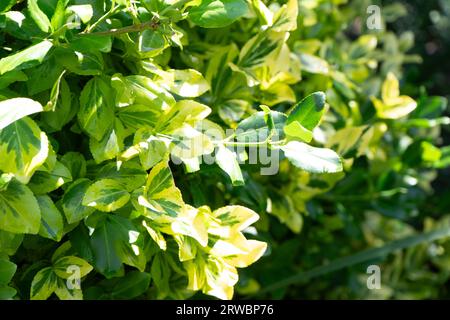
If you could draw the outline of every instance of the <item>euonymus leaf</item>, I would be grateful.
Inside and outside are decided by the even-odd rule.
[[[112,179],[118,182],[125,187],[126,190],[130,192],[144,185],[147,179],[147,172],[140,166],[138,162],[128,161],[119,166],[117,163],[109,163],[98,170],[97,174],[97,178],[102,179]]]
[[[99,142],[95,138],[91,138],[89,146],[92,154],[96,162],[99,163],[113,158],[117,156],[123,148],[124,129],[120,121],[116,120],[111,128]]]
[[[164,159],[168,153],[168,146],[169,142],[153,135],[153,131],[145,129],[141,129],[136,132],[134,139],[134,144],[137,146],[136,149],[139,154],[140,161],[143,168],[147,170],[151,168]]]
[[[340,157],[331,149],[319,148],[312,147],[304,143],[296,141],[291,141],[279,148],[284,151],[285,156],[296,166],[306,171],[314,173],[330,173],[342,171],[342,165]]]
[[[56,100],[50,101],[46,106],[51,107],[52,111],[45,112],[41,116],[42,121],[53,131],[59,131],[70,121],[76,116],[78,109],[78,103],[76,103],[78,99],[72,99],[72,95],[69,87],[66,81],[62,78],[59,88],[58,97],[56,97]]]
[[[204,28],[221,28],[229,25],[247,13],[248,9],[247,2],[240,0],[202,0],[200,5],[189,10],[189,19],[197,25]]]
[[[324,113],[325,99],[325,94],[322,92],[317,92],[308,96],[302,100],[289,112],[284,131],[287,135],[301,139],[306,142],[310,142],[312,138],[312,131],[319,123]]]
[[[41,212],[41,224],[40,228],[39,233],[42,237],[48,238],[56,241],[60,241],[62,237],[63,233],[64,226],[63,217],[60,211],[58,210],[50,197],[46,195],[41,195],[36,198]]]
[[[45,300],[50,297],[57,287],[57,282],[58,278],[51,267],[47,267],[39,271],[35,276],[32,281],[31,286],[30,296],[31,300]]]
[[[155,130],[160,133],[170,133],[186,124],[193,126],[200,120],[204,119],[211,113],[211,109],[205,105],[192,100],[180,100],[172,107],[168,113],[163,115],[159,120]]]
[[[81,75],[101,75],[104,67],[104,63],[103,58],[100,52],[88,51],[76,51],[69,48],[58,47],[54,52],[55,57],[57,62],[63,67],[76,74]]]
[[[134,193],[134,197],[136,201],[134,204],[137,210],[150,217],[162,215],[167,215],[172,217],[176,217],[184,204],[180,190],[175,185],[172,174],[167,162],[163,161],[152,168],[148,177],[145,188]]]
[[[0,259],[0,286],[9,284],[16,271],[17,267],[15,264],[9,261],[4,259]]]
[[[398,80],[394,74],[390,72],[385,80],[382,86],[381,93],[382,101],[376,98],[372,98],[372,101],[377,112],[378,117],[386,119],[397,119],[403,117],[407,115],[416,109],[417,105],[416,101],[411,98],[410,96],[400,95],[399,83]]]
[[[189,19],[196,24],[204,28],[219,28],[224,27],[232,23],[239,18],[245,15],[248,11],[247,1],[242,0],[202,0],[199,6],[191,8],[189,11]]]
[[[45,40],[19,52],[4,58],[0,59],[0,75],[12,70],[20,70],[30,68],[42,62],[45,57],[52,46],[52,42]]]
[[[108,131],[114,119],[114,106],[112,90],[104,79],[100,77],[95,77],[86,84],[81,93],[80,100],[80,109],[78,112],[78,119],[81,126],[87,133],[97,140],[101,140]]]
[[[54,292],[59,299],[62,300],[83,300],[83,294],[82,290],[77,288],[77,286],[73,286],[72,288],[69,288],[67,284],[67,280],[62,279],[58,277],[58,283],[57,287]]]
[[[112,87],[116,90],[116,105],[119,107],[123,107],[135,104],[148,106],[153,110],[160,113],[168,109],[175,104],[175,99],[164,89],[157,85],[148,77],[137,75],[124,77],[119,74],[117,74],[112,77],[111,82]]]
[[[23,240],[24,235],[23,234],[19,234],[7,232],[0,229],[0,243],[2,243],[2,245],[0,248],[0,254],[5,254],[10,256],[15,254],[15,253],[21,244]]]
[[[149,286],[151,278],[150,274],[142,272],[136,271],[132,271],[115,283],[112,290],[111,298],[116,299],[132,299],[137,297],[145,293]]]
[[[84,206],[93,207],[101,211],[109,212],[114,211],[120,208],[126,204],[130,200],[130,195],[124,187],[118,181],[111,179],[103,179],[98,181],[89,187],[87,190],[82,203]]]
[[[76,38],[70,43],[71,48],[77,51],[98,51],[106,53],[111,51],[112,41],[111,36],[95,36],[87,34]]]
[[[91,184],[91,181],[87,179],[79,179],[70,185],[70,187],[66,190],[62,199],[62,206],[67,220],[69,224],[77,222],[83,219],[88,216],[96,210],[93,208],[82,205],[83,199],[88,189]]]
[[[11,84],[18,81],[25,81],[29,80],[29,79],[25,73],[21,71],[17,70],[12,70],[8,72],[7,72],[0,77],[0,89],[3,89],[7,87]]]
[[[162,78],[160,82],[167,90],[176,94],[180,96],[189,98],[198,97],[210,89],[209,85],[201,73],[193,69],[188,69],[184,70],[169,70],[161,74]]]
[[[139,38],[139,50],[143,57],[149,58],[153,56],[157,55],[163,51],[167,45],[166,40],[164,36],[160,31],[156,30],[144,30]]]
[[[270,135],[272,130],[270,130],[268,125],[266,122],[266,116],[264,111],[254,113],[252,116],[251,116],[240,122],[236,130],[236,139],[241,142],[262,142],[266,140]],[[274,126],[275,134],[272,138],[273,141],[284,139],[284,133],[283,129],[285,125],[287,117],[285,114],[275,111],[271,111],[271,115],[273,120]]]
[[[51,29],[51,24],[49,19],[44,12],[40,9],[38,4],[38,0],[29,0],[27,1],[28,5],[28,9],[30,13],[31,16],[38,27],[44,32],[49,32]]]
[[[43,171],[39,171],[34,174],[29,183],[28,186],[36,195],[41,195],[53,191],[57,189],[66,183],[71,182],[72,178],[71,174],[68,168],[64,166],[61,162],[57,161],[52,171],[51,172]]]
[[[138,268],[141,272],[145,270],[146,259],[144,254],[135,243],[140,234],[133,225],[130,220],[117,215],[105,214],[101,223],[97,225],[91,239],[91,244],[94,255],[94,265],[97,270],[102,273],[105,277],[110,278],[123,272],[123,263]]]
[[[0,130],[0,154],[2,155],[0,159],[0,170],[6,173],[11,173],[15,175],[16,179],[27,184],[33,174],[45,161],[49,153],[49,143],[46,134],[42,132],[35,122],[29,118],[25,117]]]
[[[219,146],[216,153],[215,160],[219,167],[227,173],[232,181],[233,185],[239,186],[244,184],[244,180],[242,174],[239,164],[237,160],[237,155],[232,151],[224,146]]]
[[[28,98],[14,98],[0,102],[0,130],[6,127],[10,124],[26,116],[43,111],[42,105],[38,102]]]
[[[81,178],[84,178],[86,174],[87,169],[86,168],[86,161],[83,155],[77,152],[69,152],[65,154],[64,154],[61,159],[61,163],[67,168],[71,174],[72,178],[74,181]]]
[[[151,128],[155,126],[161,114],[160,112],[147,105],[134,104],[130,106],[120,109],[117,115],[122,122],[126,127],[135,129],[137,130],[143,127],[147,127]]]
[[[9,10],[16,2],[18,0],[4,0],[0,5],[0,12],[4,12]]]
[[[85,276],[92,271],[93,267],[88,263],[84,260],[78,257],[72,256],[66,256],[59,259],[54,263],[53,268],[54,271],[57,276],[63,279],[67,279],[73,275],[72,271],[75,269],[72,267],[77,267],[77,275],[81,278]]]
[[[93,8],[91,4],[83,4],[81,5],[72,5],[67,8],[68,11],[72,11],[73,12],[80,18],[83,23],[88,23],[91,19],[93,16]]]

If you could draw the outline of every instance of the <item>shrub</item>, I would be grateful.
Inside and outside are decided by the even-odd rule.
[[[189,298],[199,292],[222,299],[232,299],[236,284],[240,295],[253,295],[261,288],[279,298],[288,293],[278,282],[297,270],[321,265],[324,259],[332,259],[412,233],[423,225],[426,231],[439,224],[448,225],[439,208],[430,202],[430,212],[423,212],[438,169],[449,165],[449,148],[439,146],[440,126],[450,122],[443,114],[447,100],[422,93],[417,101],[400,90],[402,63],[419,61],[419,57],[406,54],[413,42],[410,32],[398,37],[391,32],[362,30],[357,18],[368,5],[358,1],[342,6],[341,1],[279,2],[235,0],[104,0],[9,0],[0,5],[1,47],[0,57],[0,297],[28,299],[76,299]],[[322,286],[303,286],[310,297],[323,294],[321,290],[331,286],[328,296],[338,297],[364,294],[324,280]],[[419,249],[430,250],[425,242],[449,235],[439,230],[391,247],[399,249],[420,243]],[[435,254],[417,261],[448,270],[445,259],[449,253],[438,248]],[[356,270],[347,276],[353,281],[362,275]],[[289,295],[298,297],[295,287]],[[377,252],[366,259],[381,257]],[[400,9],[392,6],[391,15]]]

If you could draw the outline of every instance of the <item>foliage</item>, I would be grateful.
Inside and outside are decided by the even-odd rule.
[[[269,297],[372,297],[361,280],[364,270],[348,269],[340,284],[325,277],[317,282],[283,281],[288,275],[406,236],[412,237],[352,261],[381,259],[393,250],[410,248],[385,262],[387,289],[378,295],[384,297],[439,297],[439,287],[448,279],[447,222],[443,206],[433,200],[433,182],[439,169],[448,167],[450,151],[439,144],[441,126],[450,123],[444,115],[447,99],[413,91],[409,97],[402,90],[402,64],[420,61],[420,57],[406,54],[413,41],[410,33],[398,36],[389,31],[364,31],[356,21],[367,6],[363,1],[331,1],[191,0],[40,0],[10,1],[0,9],[0,298],[27,299],[186,299],[204,294],[221,299],[232,299],[236,287],[239,295],[265,294]],[[404,8],[392,5],[389,12],[393,16]],[[340,270],[332,264],[325,273]],[[414,287],[408,281],[420,279]],[[301,283],[287,290],[285,286]]]

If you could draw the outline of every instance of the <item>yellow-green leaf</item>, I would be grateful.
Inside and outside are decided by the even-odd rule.
[[[57,276],[63,279],[67,279],[73,275],[73,271],[70,271],[75,267],[80,272],[76,274],[81,278],[85,276],[92,271],[93,267],[87,262],[81,258],[74,256],[66,256],[57,260],[53,266],[54,271]]]
[[[111,212],[116,210],[120,208],[126,204],[130,199],[130,195],[126,189],[118,181],[111,179],[103,179],[98,181],[89,187],[87,190],[82,203],[84,206],[93,207],[101,211],[107,212]]]
[[[12,123],[26,116],[43,111],[43,107],[40,103],[28,98],[15,98],[6,100],[0,102],[0,130],[6,127]]]
[[[33,300],[44,300],[48,299],[57,288],[57,282],[58,278],[50,266],[39,271],[35,276],[31,284],[30,299]]]
[[[49,150],[49,143],[46,134],[42,132],[35,122],[29,118],[25,117],[0,130],[0,154],[2,155],[0,159],[0,170],[6,173],[11,173],[15,175],[16,179],[23,183],[28,183],[34,172],[44,163],[47,158]]]

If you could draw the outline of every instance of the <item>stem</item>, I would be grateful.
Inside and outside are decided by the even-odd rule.
[[[156,15],[151,20],[143,23],[140,23],[125,27],[116,29],[113,29],[106,31],[90,33],[93,35],[101,36],[108,35],[118,35],[126,33],[135,32],[139,32],[143,31],[147,29],[154,29],[159,19]],[[182,0],[177,2],[161,11],[159,14],[161,16],[173,9],[176,9],[183,5],[193,0]],[[91,31],[102,21],[106,19],[115,12],[111,12],[111,10],[103,16],[84,33],[87,33]],[[119,7],[118,5],[114,10]]]
[[[101,23],[111,16],[116,13],[116,10],[121,6],[115,6],[115,1],[113,1],[112,4],[111,9],[107,12],[101,17],[93,24],[86,29],[83,33],[89,33],[93,30]]]

